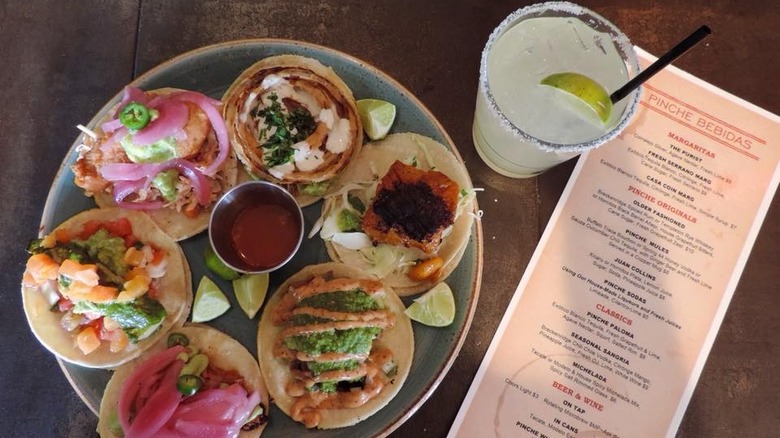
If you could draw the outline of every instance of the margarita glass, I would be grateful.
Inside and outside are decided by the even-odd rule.
[[[608,119],[604,121],[584,102],[567,92],[540,83],[548,75],[565,72],[579,73],[595,80],[610,94],[640,72],[637,57],[627,37],[611,23],[599,15],[583,7],[568,2],[547,2],[519,9],[505,19],[491,34],[482,55],[473,133],[474,142],[479,156],[495,171],[510,177],[532,177],[585,151],[599,146],[614,138],[628,125],[639,100],[639,88],[615,104]]]

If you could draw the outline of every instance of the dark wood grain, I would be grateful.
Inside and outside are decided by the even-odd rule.
[[[355,56],[379,67],[411,90],[435,113],[460,149],[476,186],[486,188],[479,198],[483,216],[485,270],[476,315],[462,352],[438,389],[416,414],[397,430],[394,436],[445,436],[507,305],[573,168],[573,160],[535,179],[515,180],[492,173],[477,157],[470,139],[480,53],[488,34],[508,13],[528,2],[466,0],[444,1],[389,0],[301,1],[119,1],[20,2],[1,0],[0,5],[0,88],[2,140],[0,150],[0,260],[3,298],[10,304],[0,310],[0,354],[3,358],[0,430],[19,436],[92,436],[96,421],[69,386],[53,358],[35,340],[26,326],[18,290],[25,257],[22,247],[36,232],[48,188],[73,137],[75,123],[85,122],[127,81],[169,58],[191,49],[233,39],[265,37],[297,39],[328,46]],[[776,280],[780,273],[780,206],[773,202],[677,436],[681,438],[749,436],[773,436],[780,429],[775,364],[780,361],[780,296]],[[775,0],[659,0],[652,2],[597,0],[580,2],[615,22],[640,47],[659,55],[703,23],[713,28],[713,35],[674,64],[688,72],[772,112],[780,114],[780,55],[780,11]]]

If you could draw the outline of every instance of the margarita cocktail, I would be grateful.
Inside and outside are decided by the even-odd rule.
[[[639,90],[634,91],[616,104],[604,120],[584,101],[558,88],[541,84],[543,79],[553,74],[571,72],[591,78],[610,93],[619,88],[639,72],[639,67],[634,50],[626,37],[611,23],[588,9],[567,2],[548,2],[520,9],[505,19],[492,33],[482,55],[479,86],[473,130],[474,142],[478,153],[489,166],[501,174],[513,177],[529,177],[540,173],[589,149],[599,146],[618,135],[629,122],[639,99]]]

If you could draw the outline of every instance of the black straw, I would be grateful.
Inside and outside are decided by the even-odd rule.
[[[711,34],[711,30],[707,25],[702,25],[693,33],[662,56],[632,79],[622,87],[611,94],[610,98],[613,104],[624,98],[636,88],[646,81],[686,52],[706,37]]]

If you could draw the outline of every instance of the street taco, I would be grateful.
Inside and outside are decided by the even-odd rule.
[[[469,241],[474,217],[475,196],[470,179],[463,163],[443,145],[430,138],[415,134],[391,134],[383,140],[366,144],[352,165],[338,177],[338,189],[327,194],[319,223],[315,227],[324,241],[331,260],[360,268],[380,278],[401,297],[424,291],[443,280],[457,267]]]
[[[267,423],[269,400],[256,359],[238,341],[215,329],[204,325],[187,324],[171,331],[167,338],[162,340],[141,357],[117,369],[106,386],[101,403],[97,430],[101,437],[145,437],[162,436],[181,437],[194,436],[251,438],[260,436]]]
[[[65,361],[92,368],[113,368],[138,356],[166,334],[172,327],[183,324],[193,302],[190,270],[180,246],[143,213],[115,208],[88,210],[68,219],[43,238],[32,241],[27,249],[31,254],[27,262],[22,282],[23,305],[29,325],[37,338],[46,348]]]
[[[280,286],[266,305],[258,329],[258,347],[260,366],[271,396],[280,409],[293,419],[310,428],[330,429],[348,426],[364,420],[384,407],[399,391],[409,374],[414,351],[414,339],[410,321],[404,313],[404,305],[394,293],[368,274],[343,264],[327,263],[307,267],[292,276]]]
[[[319,200],[327,189],[332,178],[342,171],[360,150],[363,140],[363,132],[354,97],[350,89],[332,69],[313,59],[295,55],[280,55],[263,59],[242,72],[223,96],[223,112],[232,145],[238,157],[250,174],[257,178],[283,185],[293,194],[303,207]]]
[[[119,206],[126,209],[143,210],[166,232],[176,240],[182,240],[207,228],[211,209],[219,197],[237,182],[237,159],[231,150],[226,128],[219,109],[220,103],[200,93],[169,88],[145,91],[128,86],[120,103],[91,130],[85,129],[77,160],[72,167],[76,185],[84,189],[87,196],[93,196],[99,207]]]

